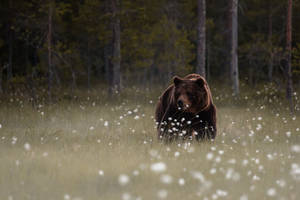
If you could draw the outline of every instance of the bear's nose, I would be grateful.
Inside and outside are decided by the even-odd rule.
[[[179,107],[183,107],[183,101],[182,100],[178,100],[178,102],[177,103]]]

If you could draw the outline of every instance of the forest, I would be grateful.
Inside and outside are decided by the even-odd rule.
[[[258,199],[299,200],[300,193],[300,0],[52,0],[0,0],[0,199],[15,200],[55,199],[72,200],[151,200],[155,199],[188,200],[200,199],[205,200],[245,200]],[[201,79],[207,93],[207,101],[197,102],[197,106],[207,103],[199,113],[181,109],[178,100],[172,108],[159,99],[168,86],[175,86],[189,73],[194,85]],[[210,108],[211,127],[198,127],[212,132],[211,138],[197,137],[197,131],[187,132],[192,126],[203,122],[199,115],[203,115]],[[196,91],[188,93],[192,100],[204,91],[197,84]],[[163,112],[159,113],[161,120],[157,120],[156,108],[169,110],[168,116]],[[165,142],[160,137],[160,132],[176,139]],[[166,95],[167,100],[172,98]]]
[[[0,91],[5,92],[18,85],[42,86],[75,88],[79,86],[89,88],[99,84],[104,84],[112,88],[121,88],[132,84],[149,86],[155,83],[167,83],[175,75],[182,75],[195,72],[205,75],[208,81],[225,81],[227,85],[233,84],[233,68],[238,69],[236,79],[253,86],[262,82],[272,82],[284,88],[289,76],[295,84],[299,84],[300,60],[300,2],[296,0],[292,3],[291,15],[288,19],[288,1],[280,0],[270,0],[264,1],[258,0],[224,1],[214,0],[208,2],[202,1],[170,0],[66,0],[57,1],[53,0],[44,1],[40,0],[20,1],[7,0],[1,1],[0,36]],[[289,20],[291,21],[290,40],[287,35]]]

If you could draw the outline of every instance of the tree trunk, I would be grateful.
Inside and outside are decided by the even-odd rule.
[[[231,31],[230,29],[231,35],[230,40],[231,46],[230,55],[231,53],[230,60],[230,76],[232,84],[233,92],[235,95],[239,95],[239,83],[238,64],[238,54],[237,50],[238,46],[238,0],[232,0],[230,1],[231,23],[231,27],[230,25]]]
[[[286,43],[287,63],[286,75],[287,79],[286,94],[286,96],[290,104],[290,111],[292,112],[294,111],[293,104],[292,96],[293,90],[292,76],[291,63],[291,58],[292,40],[292,0],[288,0],[287,19],[286,38]]]
[[[113,81],[112,78],[113,80],[113,75],[111,63],[111,52],[110,48],[108,44],[106,44],[104,48],[104,58],[105,72],[105,76],[108,86],[108,96],[111,96],[112,94]]]
[[[59,87],[61,84],[61,80],[59,76],[58,70],[57,69],[57,65],[56,65],[52,63],[52,68],[53,74],[55,77],[56,83]]]
[[[13,50],[13,32],[9,27],[9,61],[7,71],[7,80],[9,81],[12,77],[12,66]]]
[[[210,44],[208,44],[207,49],[207,62],[206,67],[207,65],[206,69],[207,69],[206,75],[206,79],[209,83],[211,77],[211,73],[210,70],[211,72],[210,67],[210,56],[211,50],[210,52],[211,48],[210,50]]]
[[[9,37],[8,35],[9,39],[9,54],[7,70],[7,80],[9,81],[12,77],[12,67],[13,51],[13,30],[11,28],[12,24],[12,20],[11,19],[9,25],[8,29]],[[12,0],[9,1],[9,6],[10,10],[14,10],[12,8]]]
[[[87,51],[88,55],[87,56],[87,80],[88,90],[90,90],[90,82],[91,70],[91,66],[90,51],[90,42],[88,38]]]
[[[204,0],[198,0],[198,17],[197,36],[197,67],[196,72],[201,75],[205,78],[206,77],[205,66],[205,59],[206,33],[206,29],[205,25],[206,21],[206,1]]]
[[[119,0],[112,0],[112,4],[113,20],[113,35],[114,39],[113,44],[113,57],[112,61],[113,65],[113,84],[114,88],[118,91],[120,91],[120,85],[121,85],[120,81],[121,77],[120,73],[121,61],[121,49],[120,42],[121,44],[120,34],[120,30],[119,5]]]
[[[2,79],[3,75],[2,77],[3,73],[3,66],[0,62],[0,94],[4,93],[3,92],[3,88]]]
[[[273,28],[272,11],[273,13],[272,8],[273,8],[272,5],[272,1],[269,1],[269,5],[270,5],[269,9],[268,24],[268,36],[269,50],[269,54],[270,58],[269,56],[268,71],[268,79],[271,83],[273,76],[273,55],[272,42]]]
[[[48,92],[49,102],[53,101],[52,100],[51,92],[52,88],[52,78],[53,74],[52,67],[52,49],[51,45],[52,41],[52,17],[53,11],[52,4],[52,0],[49,0],[49,5],[48,22],[48,34],[47,38],[48,42]]]
[[[71,66],[72,73],[71,71],[72,75],[72,93],[73,93],[77,86],[76,81],[76,74],[73,68]]]

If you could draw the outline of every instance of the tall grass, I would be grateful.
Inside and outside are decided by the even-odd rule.
[[[298,199],[300,195],[299,187],[300,177],[300,126],[299,113],[290,114],[280,92],[271,86],[263,86],[255,90],[245,89],[239,98],[232,97],[230,93],[211,87],[218,110],[218,135],[214,142],[199,142],[190,141],[161,144],[157,139],[154,118],[154,110],[158,95],[162,90],[145,90],[137,88],[127,89],[124,93],[116,95],[111,99],[105,96],[105,91],[100,89],[87,92],[78,91],[70,95],[66,93],[58,97],[54,104],[48,105],[42,100],[33,108],[26,96],[12,95],[0,102],[0,199],[88,199],[231,199]],[[297,92],[294,96],[296,108],[299,107]]]

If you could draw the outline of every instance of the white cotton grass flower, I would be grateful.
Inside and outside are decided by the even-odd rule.
[[[121,174],[118,179],[119,184],[122,186],[123,186],[127,185],[130,181],[130,180],[129,176],[125,174]]]
[[[256,175],[255,174],[252,178],[253,181],[259,181],[260,179],[260,177]]]
[[[210,170],[210,174],[215,174],[216,172],[216,168],[211,168]]]
[[[105,121],[104,124],[105,127],[108,127],[109,124],[108,121]]]
[[[156,173],[164,172],[166,169],[167,168],[165,163],[161,162],[157,162],[157,163],[152,164],[150,168],[153,172],[158,172]]]
[[[159,155],[157,150],[153,149],[152,148],[149,152],[150,156],[155,158],[156,157]]]
[[[282,188],[286,186],[286,181],[282,179],[278,179],[280,180],[276,180],[276,184],[281,187],[282,187]]]
[[[165,199],[168,195],[168,191],[164,189],[162,189],[158,191],[157,196],[162,199]]]
[[[163,174],[160,178],[160,181],[165,184],[171,184],[173,181],[173,177],[167,174]]]
[[[293,178],[294,179],[298,181],[300,181],[300,166],[296,163],[292,163],[291,166],[290,174]]]
[[[65,194],[64,196],[64,200],[70,200],[71,198],[69,194]]]
[[[240,200],[248,200],[248,196],[245,194],[243,194],[240,198]]]
[[[273,195],[274,197],[277,193],[275,188],[269,188],[267,191],[267,195],[272,197]]]
[[[208,160],[212,160],[214,156],[212,152],[208,152],[210,153],[207,153],[206,158]]]
[[[261,124],[257,124],[256,129],[258,131],[262,129],[262,125]]]
[[[218,155],[215,159],[216,164],[217,163],[220,163],[221,161],[221,157],[219,156]]]
[[[181,186],[185,185],[185,179],[183,178],[179,178],[178,183],[180,186]]]
[[[137,170],[134,170],[133,173],[134,176],[137,176],[141,173]]]
[[[227,191],[218,189],[216,192],[218,196],[223,197],[228,195],[228,192]]]
[[[240,174],[233,169],[234,168],[229,168],[226,173],[225,176],[226,179],[236,181],[236,182],[240,180]]]
[[[29,143],[25,143],[24,146],[25,150],[28,151],[31,149],[31,145]]]
[[[14,136],[12,138],[12,142],[10,143],[15,144],[17,142],[18,138]]]
[[[44,152],[42,155],[43,157],[47,157],[48,156],[48,152]]]
[[[224,150],[220,150],[217,152],[221,155],[225,154],[224,153]]]
[[[291,147],[291,151],[296,153],[300,153],[300,145],[294,145]]]
[[[98,173],[101,177],[102,176],[104,175],[104,171],[103,170],[99,170]]]
[[[122,194],[122,200],[129,200],[133,198],[131,196],[130,193],[126,193],[128,192]]]

